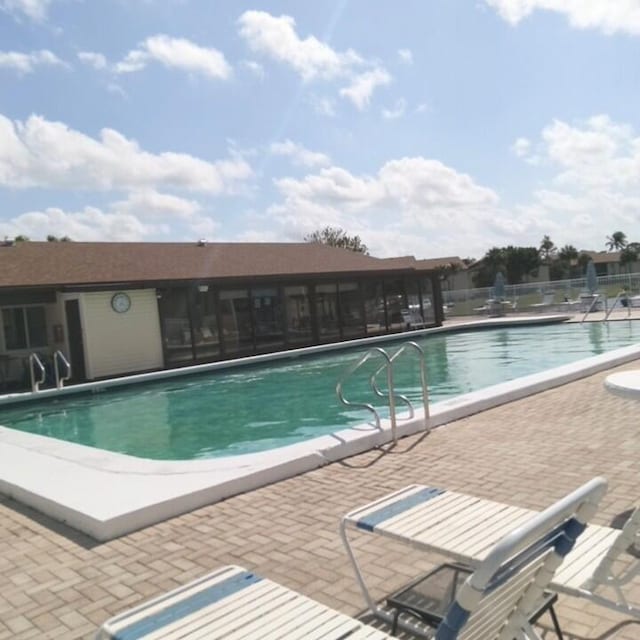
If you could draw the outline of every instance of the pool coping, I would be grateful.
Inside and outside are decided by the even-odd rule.
[[[270,451],[204,460],[182,461],[158,461],[142,459],[0,427],[0,459],[2,463],[0,492],[17,500],[100,541],[105,541],[231,496],[290,477],[391,442],[391,424],[383,419],[380,430],[370,425],[362,425]],[[636,359],[640,356],[640,345],[633,345],[432,404],[427,427],[433,428],[472,414],[551,388]],[[488,327],[532,324],[531,318],[485,320],[403,334],[399,338],[410,339],[412,335]],[[426,430],[423,410],[417,410],[412,420],[398,420],[398,436],[402,437]],[[537,323],[553,321],[547,316],[535,319]],[[332,345],[323,345],[315,351],[328,351]],[[567,316],[554,316],[555,322]],[[344,348],[344,343],[339,343],[336,348]]]

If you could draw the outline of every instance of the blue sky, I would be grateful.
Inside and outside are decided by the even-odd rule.
[[[623,230],[631,241],[640,239],[640,0],[402,0],[336,0],[264,2],[193,0],[0,0],[0,237],[25,234],[34,239],[66,234],[75,240],[225,241],[301,241],[305,235],[330,224],[360,236],[374,256],[481,257],[491,246],[538,245],[546,233],[557,245],[602,250],[613,231]]]

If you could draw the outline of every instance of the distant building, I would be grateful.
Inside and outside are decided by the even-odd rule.
[[[408,259],[386,260],[314,243],[145,243],[5,242],[0,248],[0,388],[14,388],[26,382],[26,359],[33,351],[49,359],[58,349],[71,361],[74,382],[175,367],[407,330],[407,309],[427,327],[442,324],[442,300],[437,261]]]

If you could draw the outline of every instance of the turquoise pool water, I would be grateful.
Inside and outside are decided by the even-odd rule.
[[[98,394],[71,395],[52,400],[0,408],[0,425],[143,458],[182,460],[241,454],[269,449],[297,442],[371,420],[370,412],[345,408],[336,398],[335,385],[347,366],[371,347],[356,350],[352,348],[313,357],[308,356],[218,372],[110,389]],[[425,350],[428,371],[430,401],[434,402],[632,344],[640,340],[640,322],[622,322],[608,323],[566,324],[488,329],[430,335],[417,340]],[[418,368],[410,353],[395,374],[396,390],[410,397],[418,405],[421,401]],[[345,394],[349,399],[373,403],[368,384],[369,375],[378,364],[376,360],[345,384]],[[382,344],[391,354],[403,341]]]

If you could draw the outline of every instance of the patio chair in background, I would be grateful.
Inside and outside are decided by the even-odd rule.
[[[536,309],[544,309],[548,308],[552,306],[554,302],[555,294],[554,292],[548,292],[543,295],[543,298],[541,302],[531,304],[530,307]]]

